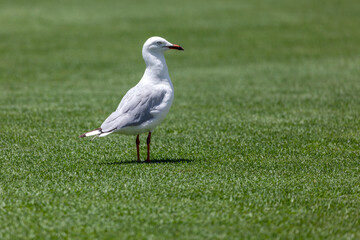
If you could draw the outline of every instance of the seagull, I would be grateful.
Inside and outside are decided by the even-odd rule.
[[[149,38],[144,44],[142,50],[142,55],[146,65],[145,71],[141,79],[138,84],[129,90],[122,99],[116,110],[104,121],[100,127],[79,136],[80,138],[92,136],[97,137],[104,137],[112,133],[131,135],[136,135],[137,161],[140,161],[139,144],[140,146],[139,134],[148,132],[147,143],[147,157],[146,162],[150,162],[150,150],[151,134],[156,127],[162,122],[169,111],[173,101],[174,95],[174,90],[173,85],[169,76],[168,69],[164,56],[164,52],[171,49],[184,50],[180,45],[172,44],[165,39],[160,37],[155,36]]]

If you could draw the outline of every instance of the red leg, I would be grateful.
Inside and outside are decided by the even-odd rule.
[[[149,132],[147,139],[147,160],[145,161],[150,162],[150,148],[151,136],[151,132]]]
[[[137,161],[141,161],[140,160],[139,146],[140,144],[139,136],[138,134],[136,140],[137,154]]]

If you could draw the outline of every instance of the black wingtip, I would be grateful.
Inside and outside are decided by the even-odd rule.
[[[83,138],[87,136],[86,135],[85,133],[81,135],[80,134],[79,138]]]

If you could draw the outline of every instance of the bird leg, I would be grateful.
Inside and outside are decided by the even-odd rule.
[[[139,136],[138,134],[136,140],[137,154],[137,161],[141,161],[140,160],[139,146],[140,144]]]
[[[151,132],[149,132],[147,139],[147,158],[146,162],[150,162],[150,148],[151,136]]]

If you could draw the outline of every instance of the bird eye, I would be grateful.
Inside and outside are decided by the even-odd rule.
[[[159,41],[158,40],[157,45],[161,45],[162,43],[163,42]]]

